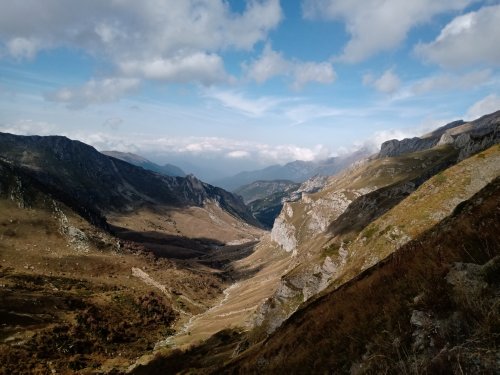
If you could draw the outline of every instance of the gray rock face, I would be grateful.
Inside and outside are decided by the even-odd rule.
[[[454,140],[452,136],[446,133],[442,135],[438,143],[437,144],[438,146],[443,145],[453,144],[454,142]]]
[[[296,201],[302,198],[303,193],[311,194],[318,191],[323,188],[328,180],[328,176],[317,175],[309,179],[302,183],[298,189],[292,193],[291,193],[289,197],[285,198],[286,201]]]
[[[425,150],[433,147],[437,145],[440,139],[437,138],[423,139],[416,137],[412,138],[409,138],[399,141],[395,139],[384,142],[381,146],[381,149],[379,155],[381,157],[393,157],[408,153],[410,153]]]
[[[469,156],[500,141],[500,111],[487,115],[469,123],[466,123],[460,120],[450,123],[427,135],[422,138],[417,137],[404,139],[400,141],[395,139],[384,142],[381,146],[379,157],[392,157],[414,152],[426,150],[436,146],[445,145],[451,145],[460,151],[459,160],[463,160]]]
[[[286,202],[281,213],[276,219],[271,232],[271,240],[279,244],[285,251],[289,252],[293,252],[296,250],[297,242],[295,235],[295,227],[288,221],[293,215],[293,211],[289,205]]]

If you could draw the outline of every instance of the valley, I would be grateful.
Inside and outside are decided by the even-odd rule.
[[[500,0],[412,0],[297,0],[89,0],[0,0],[0,375],[329,375],[500,375],[500,48]]]
[[[289,181],[257,181],[239,190],[244,198],[203,182],[192,176],[168,176],[102,154],[90,146],[62,137],[23,137],[0,133],[0,311],[2,318],[0,353],[3,373],[132,373],[227,373],[324,372],[333,367],[342,373],[454,371],[460,366],[470,373],[494,370],[498,320],[498,223],[500,160],[500,111],[468,123],[455,122],[422,137],[384,143],[379,153],[357,161],[331,176],[316,176],[300,184]],[[251,206],[257,201],[263,208],[277,210],[271,221],[261,220]]]

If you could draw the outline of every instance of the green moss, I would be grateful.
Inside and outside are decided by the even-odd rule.
[[[329,245],[324,247],[322,251],[322,257],[325,258],[328,256],[330,256],[330,257],[338,255],[338,252],[341,246],[339,243],[333,243]]]
[[[439,173],[435,176],[434,180],[434,184],[437,186],[443,185],[447,180],[447,178],[443,173]]]
[[[392,225],[389,225],[381,231],[380,234],[382,236],[389,232],[393,227]]]
[[[370,224],[362,233],[362,236],[367,237],[365,238],[370,239],[373,235],[379,231],[379,229],[378,225],[374,224]]]

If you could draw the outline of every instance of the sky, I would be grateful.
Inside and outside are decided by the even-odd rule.
[[[314,160],[342,154],[364,146],[376,147],[388,139],[417,136],[456,119],[471,120],[500,109],[500,1],[447,0],[164,0],[0,0],[0,131],[18,134],[63,135],[91,144],[99,150],[116,150],[138,153],[160,163],[171,162],[191,171],[205,171],[203,178],[210,178],[295,160]]]

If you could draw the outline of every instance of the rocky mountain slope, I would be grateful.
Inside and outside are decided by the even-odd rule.
[[[291,202],[299,200],[302,196],[303,193],[313,193],[321,189],[327,180],[327,176],[316,176],[307,180],[301,184],[294,184],[293,188],[282,191],[275,192],[256,200],[252,201],[247,205],[254,216],[265,228],[270,229],[273,227],[275,220],[281,212],[285,202]],[[253,186],[251,184],[245,186]]]
[[[327,159],[316,161],[295,161],[282,165],[273,165],[260,170],[242,172],[234,176],[214,181],[215,185],[220,186],[231,191],[235,191],[244,185],[250,184],[256,181],[291,180],[291,181],[301,183],[312,177],[317,175],[328,176],[335,174],[354,162],[368,156],[371,152],[366,149],[361,149],[351,154],[340,157],[332,157]]]
[[[111,151],[100,151],[105,155],[110,156],[114,158],[122,160],[134,165],[139,166],[145,169],[168,176],[177,177],[185,177],[186,173],[180,168],[174,165],[170,164],[159,165],[139,155],[127,152]]]
[[[241,199],[222,189],[204,183],[193,176],[181,177],[171,177],[157,174],[115,158],[101,154],[92,147],[80,142],[57,136],[42,137],[36,136],[22,136],[0,133],[0,157],[48,189],[66,204],[81,213],[89,209],[108,215],[121,216],[149,208],[158,210],[162,208],[169,209],[181,209],[189,207],[202,208],[206,205],[210,205],[227,213],[244,222],[257,225],[257,223]]]
[[[395,140],[386,141],[381,146],[379,157],[397,156],[406,153],[426,150],[436,146],[447,144],[451,145],[460,150],[461,154],[459,158],[461,160],[474,153],[490,144],[498,142],[500,138],[499,130],[500,116],[500,110],[472,122],[467,123],[461,120],[450,123],[436,130],[421,137],[416,137],[409,139],[405,139],[401,141]]]

